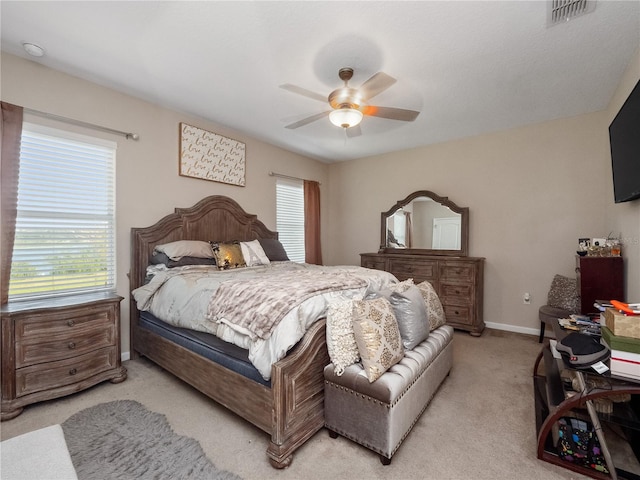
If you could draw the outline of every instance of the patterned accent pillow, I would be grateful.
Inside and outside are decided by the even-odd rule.
[[[413,286],[415,285],[413,280],[414,279],[410,278],[408,279],[397,283],[390,286],[389,289],[395,292],[399,293],[403,293]]]
[[[368,300],[354,300],[354,317],[353,324],[355,339],[365,372],[369,382],[373,382],[386,372],[389,368],[399,362],[404,355],[400,334],[392,306],[386,298],[376,298]]]
[[[421,293],[426,305],[428,318],[430,326],[430,332],[446,323],[446,318],[442,304],[433,286],[427,280],[417,285],[417,286]]]
[[[250,242],[240,242],[241,249],[245,262],[247,266],[264,265],[270,264],[270,260],[266,255],[259,241],[258,240],[254,240]]]
[[[556,274],[553,279],[550,290],[548,294],[547,305],[552,307],[564,309],[574,313],[578,311],[578,302],[577,281],[575,278],[571,278]]]
[[[345,368],[359,361],[360,357],[355,338],[352,321],[353,317],[353,300],[346,300],[329,304],[327,312],[326,323],[326,337],[329,356],[335,368],[334,369],[336,375],[340,376],[344,373]]]
[[[243,257],[241,248],[239,243],[223,243],[211,242],[211,245],[219,270],[224,270],[245,267],[246,265]]]

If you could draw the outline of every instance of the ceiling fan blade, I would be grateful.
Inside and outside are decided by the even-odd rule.
[[[331,110],[323,112],[304,118],[298,121],[285,126],[285,128],[290,129],[295,129],[313,122],[318,120],[324,117],[328,116]]]
[[[361,111],[365,115],[389,119],[404,121],[413,121],[416,119],[420,112],[411,110],[389,107],[368,106]]]
[[[384,91],[396,82],[396,79],[382,72],[378,72],[364,82],[358,90],[362,95],[365,100],[369,100]]]
[[[355,125],[357,126],[350,127],[346,129],[346,133],[347,137],[352,138],[362,135],[362,131],[360,125]]]
[[[281,88],[290,91],[290,92],[305,96],[312,99],[320,101],[326,103],[328,102],[328,98],[322,95],[292,84],[284,84],[279,86]]]

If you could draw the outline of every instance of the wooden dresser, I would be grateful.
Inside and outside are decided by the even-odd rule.
[[[26,405],[74,393],[106,380],[116,383],[126,380],[126,369],[121,366],[120,349],[120,304],[122,297],[112,294],[93,294],[49,300],[44,306],[42,299],[36,302],[22,302],[3,306],[1,311],[2,377],[1,420],[7,420],[18,416]]]
[[[413,278],[415,285],[426,280],[432,284],[439,296],[443,306],[448,324],[455,328],[468,331],[471,335],[479,336],[485,327],[483,319],[483,280],[484,258],[476,257],[463,257],[428,255],[411,255],[387,253],[363,253],[361,257],[361,266],[368,268],[388,271],[393,274],[401,281]]]

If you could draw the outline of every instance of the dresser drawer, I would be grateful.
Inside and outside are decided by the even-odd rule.
[[[473,319],[471,313],[471,306],[447,305],[443,305],[444,313],[445,311],[446,322],[450,324],[455,327],[458,325],[473,325]]]
[[[430,281],[437,278],[437,262],[428,262],[424,261],[420,262],[414,262],[410,260],[398,259],[393,259],[389,261],[389,271],[397,277],[401,281],[409,278],[413,278],[416,284],[426,280]]]
[[[69,359],[25,367],[16,370],[16,397],[76,383],[108,370],[115,368],[117,364],[117,347],[109,347]]]
[[[17,340],[16,345],[16,368],[19,368],[39,363],[55,361],[78,356],[102,348],[115,346],[117,338],[113,322],[103,322],[89,329],[86,324],[80,327],[55,330],[53,334],[47,338],[37,337],[25,340]]]
[[[367,268],[380,270],[384,271],[386,267],[386,262],[384,259],[376,258],[361,258],[361,266]]]
[[[440,281],[455,281],[467,283],[472,283],[475,277],[475,271],[476,273],[475,265],[461,262],[458,263],[454,262],[448,262],[448,263],[440,265]]]
[[[473,305],[473,295],[474,289],[472,284],[454,284],[442,282],[440,284],[440,292],[439,296],[444,304],[462,305]]]

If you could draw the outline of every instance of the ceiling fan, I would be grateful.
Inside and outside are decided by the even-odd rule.
[[[290,84],[284,84],[279,87],[324,103],[328,102],[331,109],[305,118],[285,126],[285,128],[292,129],[298,128],[328,116],[332,124],[344,128],[349,136],[356,136],[361,133],[359,125],[364,116],[370,116],[403,121],[413,121],[419,115],[418,111],[389,107],[374,106],[367,103],[374,97],[387,89],[397,81],[383,72],[378,72],[367,80],[358,88],[352,88],[348,84],[354,73],[353,68],[340,68],[338,75],[340,79],[344,81],[344,86],[333,91],[326,97],[298,86]]]

